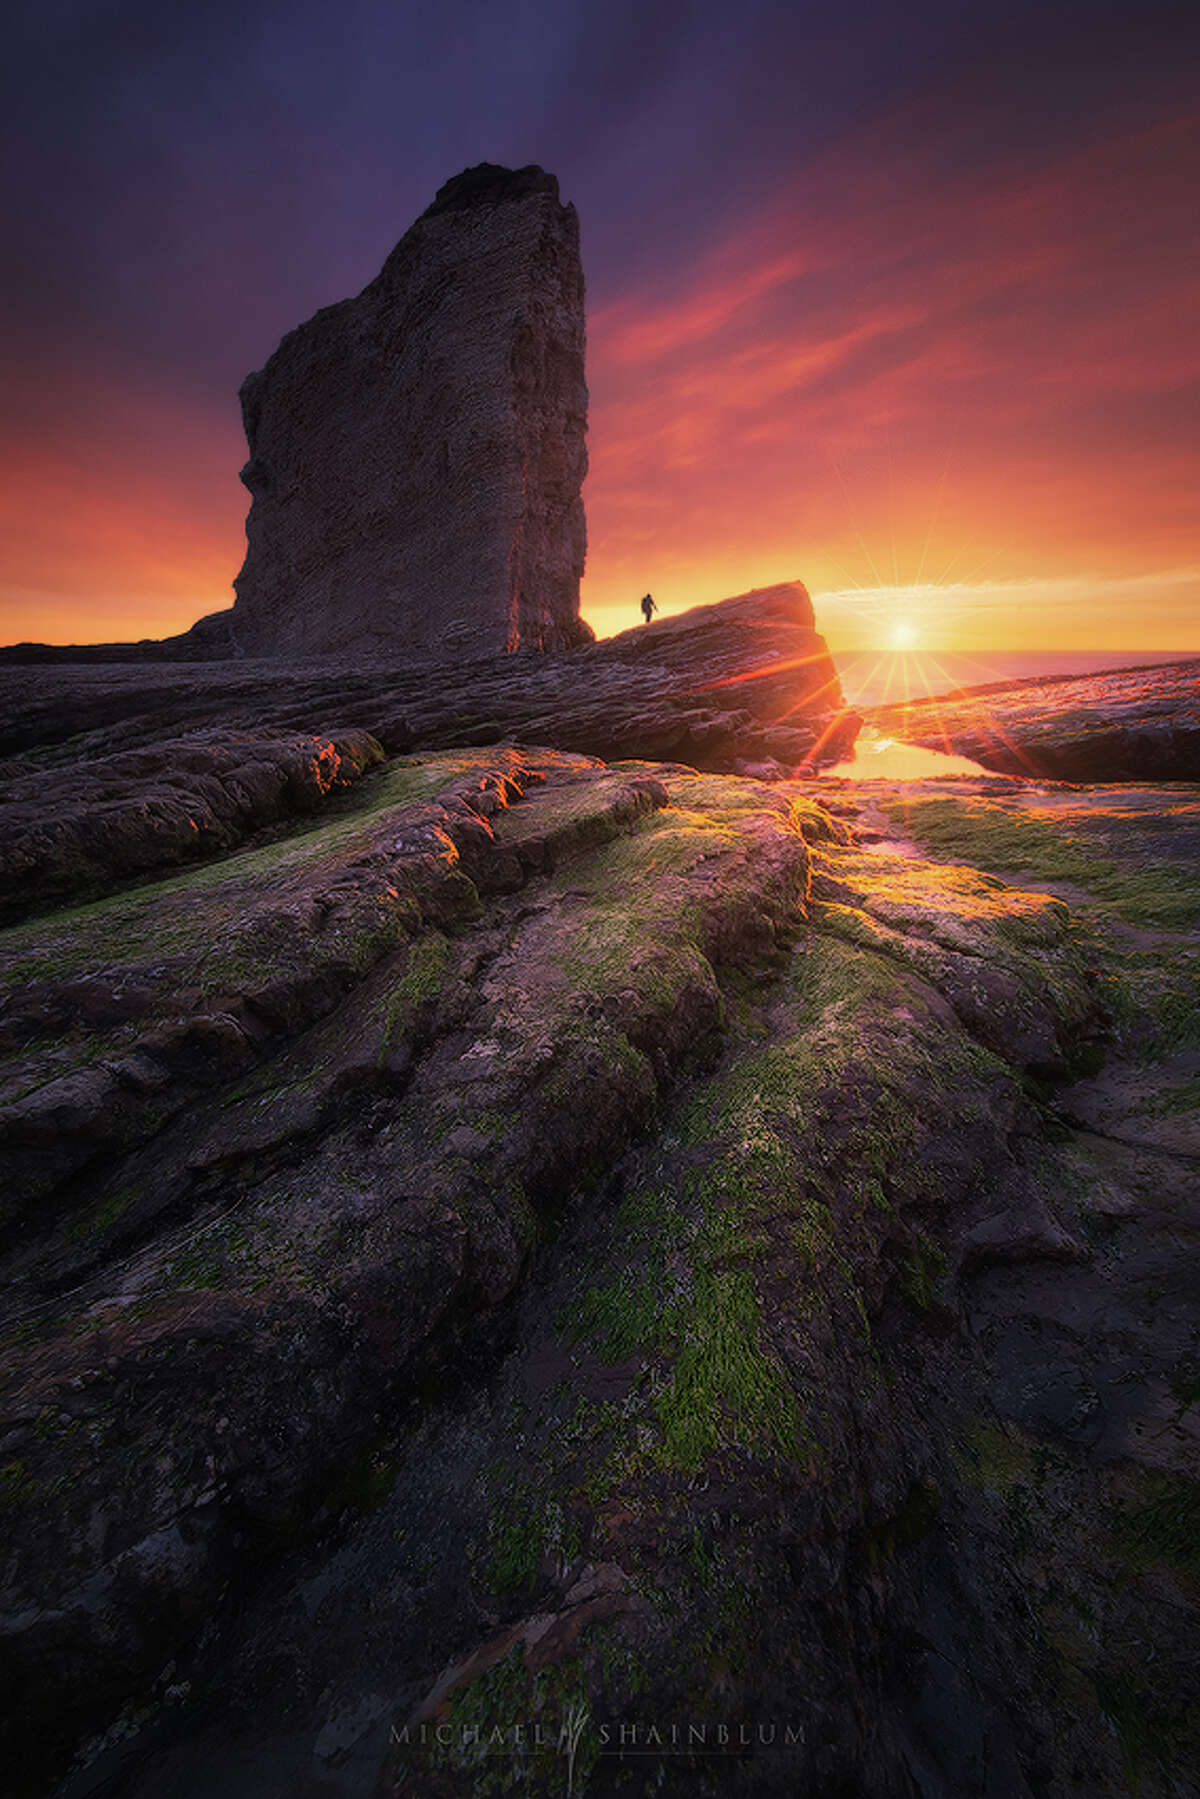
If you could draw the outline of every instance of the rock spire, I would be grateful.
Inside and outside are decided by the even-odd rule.
[[[559,649],[591,639],[578,614],[586,535],[581,486],[587,468],[584,297],[577,214],[559,200],[557,179],[534,165],[514,171],[483,163],[450,180],[390,254],[380,274],[360,295],[324,309],[285,337],[264,368],[246,378],[240,396],[250,455],[241,476],[253,497],[231,624],[238,653],[293,658]]]

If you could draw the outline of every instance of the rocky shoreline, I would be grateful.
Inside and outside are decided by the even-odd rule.
[[[6,1525],[5,1750],[20,1792],[442,1794],[562,1791],[561,1719],[579,1718],[574,1791],[700,1793],[1172,1793],[1195,1756],[1197,1237],[1200,793],[1183,785],[1072,788],[997,776],[896,786],[707,773],[679,762],[492,744],[387,755],[372,732],[380,690],[367,678],[338,698],[337,735],[296,729],[297,690],[279,682],[273,735],[216,741],[210,719],[188,738],[145,690],[117,726],[105,684],[82,741],[34,735],[32,693],[9,804],[30,807],[44,779],[58,818],[92,819],[89,904],[62,907],[62,833],[1,939],[6,1290],[0,1464]],[[94,820],[138,815],[138,778],[159,780],[184,743],[201,761],[176,771],[211,802],[204,838],[164,878]],[[722,1760],[704,1743],[654,1762],[611,1752],[620,1723],[686,1730],[696,1719],[755,1728]],[[517,1720],[540,1730],[481,1762],[478,1731]],[[229,701],[229,682],[194,692],[198,709]]]

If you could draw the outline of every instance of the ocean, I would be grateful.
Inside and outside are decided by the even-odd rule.
[[[1096,673],[1103,670],[1171,662],[1200,656],[1200,650],[1110,651],[1001,651],[968,656],[958,653],[914,649],[901,652],[890,648],[876,651],[833,651],[847,702],[862,707],[946,692],[956,687],[1050,676]]]

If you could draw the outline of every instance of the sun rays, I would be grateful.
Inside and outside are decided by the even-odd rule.
[[[944,712],[945,702],[962,689],[928,645],[940,645],[984,624],[990,614],[1012,604],[987,585],[986,559],[970,563],[975,546],[970,540],[959,544],[933,579],[926,576],[954,449],[953,442],[947,452],[913,580],[902,580],[896,530],[894,469],[890,428],[886,430],[888,474],[887,519],[892,581],[884,581],[852,506],[844,475],[832,457],[827,458],[837,480],[849,530],[874,580],[868,587],[837,564],[846,586],[819,594],[822,624],[836,633],[839,623],[852,621],[857,637],[873,640],[873,648],[838,656],[843,698],[851,710],[894,708],[888,727],[901,737],[935,747],[950,758],[959,753]],[[971,725],[980,745],[1009,751],[1032,775],[1037,773],[979,696],[971,709]],[[983,661],[973,662],[971,685],[985,685],[1000,672]]]
[[[896,479],[890,423],[883,426],[887,457],[887,528],[892,580],[880,576],[880,558],[873,555],[842,470],[832,455],[826,455],[840,494],[848,532],[873,580],[867,587],[839,563],[834,562],[846,585],[817,594],[822,626],[828,635],[850,634],[871,647],[837,655],[845,703],[857,711],[869,706],[899,705],[908,711],[920,707],[925,732],[939,738],[945,754],[954,751],[938,700],[959,685],[939,662],[932,648],[978,630],[996,607],[1007,604],[987,587],[986,559],[972,561],[977,545],[969,538],[956,546],[933,577],[925,573],[935,553],[936,535],[955,449],[955,434],[950,438],[924,532],[917,530],[911,541],[921,543],[913,579],[902,578],[896,514]],[[979,685],[998,672],[978,663]]]

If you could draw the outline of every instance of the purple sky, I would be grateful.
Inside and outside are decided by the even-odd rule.
[[[0,638],[77,639],[163,633],[225,603],[242,553],[238,385],[294,323],[363,286],[445,178],[479,160],[550,167],[581,214],[589,296],[593,474],[587,493],[593,548],[585,597],[605,629],[625,587],[656,583],[670,606],[775,577],[876,587],[895,573],[912,583],[947,445],[946,518],[967,531],[990,486],[980,413],[995,405],[996,385],[943,396],[941,376],[895,400],[897,371],[927,367],[938,319],[914,305],[922,274],[969,289],[974,344],[998,345],[1012,295],[989,264],[988,209],[996,209],[998,255],[1043,269],[1046,243],[1079,233],[1078,251],[1030,309],[1043,351],[1038,369],[1069,353],[1082,307],[1091,347],[1079,374],[1105,401],[1125,319],[1156,371],[1124,382],[1099,411],[1113,457],[1143,445],[1124,479],[1161,494],[1164,466],[1179,471],[1181,504],[1159,518],[1143,506],[1089,555],[1087,509],[1069,501],[1070,528],[1056,540],[1039,517],[1029,577],[1175,581],[1171,634],[1186,581],[1197,372],[1174,341],[1194,248],[1198,30],[1179,5],[942,3],[889,7],[561,3],[396,5],[212,0],[202,7],[20,0],[9,12],[3,68],[4,198],[0,413],[7,495],[0,565]],[[762,411],[721,438],[756,335],[773,356],[837,374],[789,376],[792,412],[832,441],[839,416],[886,419],[891,465],[845,448],[838,532],[813,501],[789,538],[770,470],[813,497],[817,480],[760,378]],[[1012,347],[1015,375],[1029,391],[1025,435],[1009,419],[992,486],[1003,492],[1035,445],[1074,495],[1096,480],[1096,436]],[[621,473],[647,429],[633,402],[679,409],[681,355],[719,409],[654,444],[649,468],[637,467],[638,530],[626,533]],[[716,457],[745,525],[705,540]],[[856,544],[891,532],[906,548],[874,582]],[[1021,579],[994,549],[983,580]],[[903,327],[878,322],[894,295],[905,296]],[[1173,321],[1165,339],[1155,319],[1156,294]],[[693,516],[686,543],[671,526]]]

